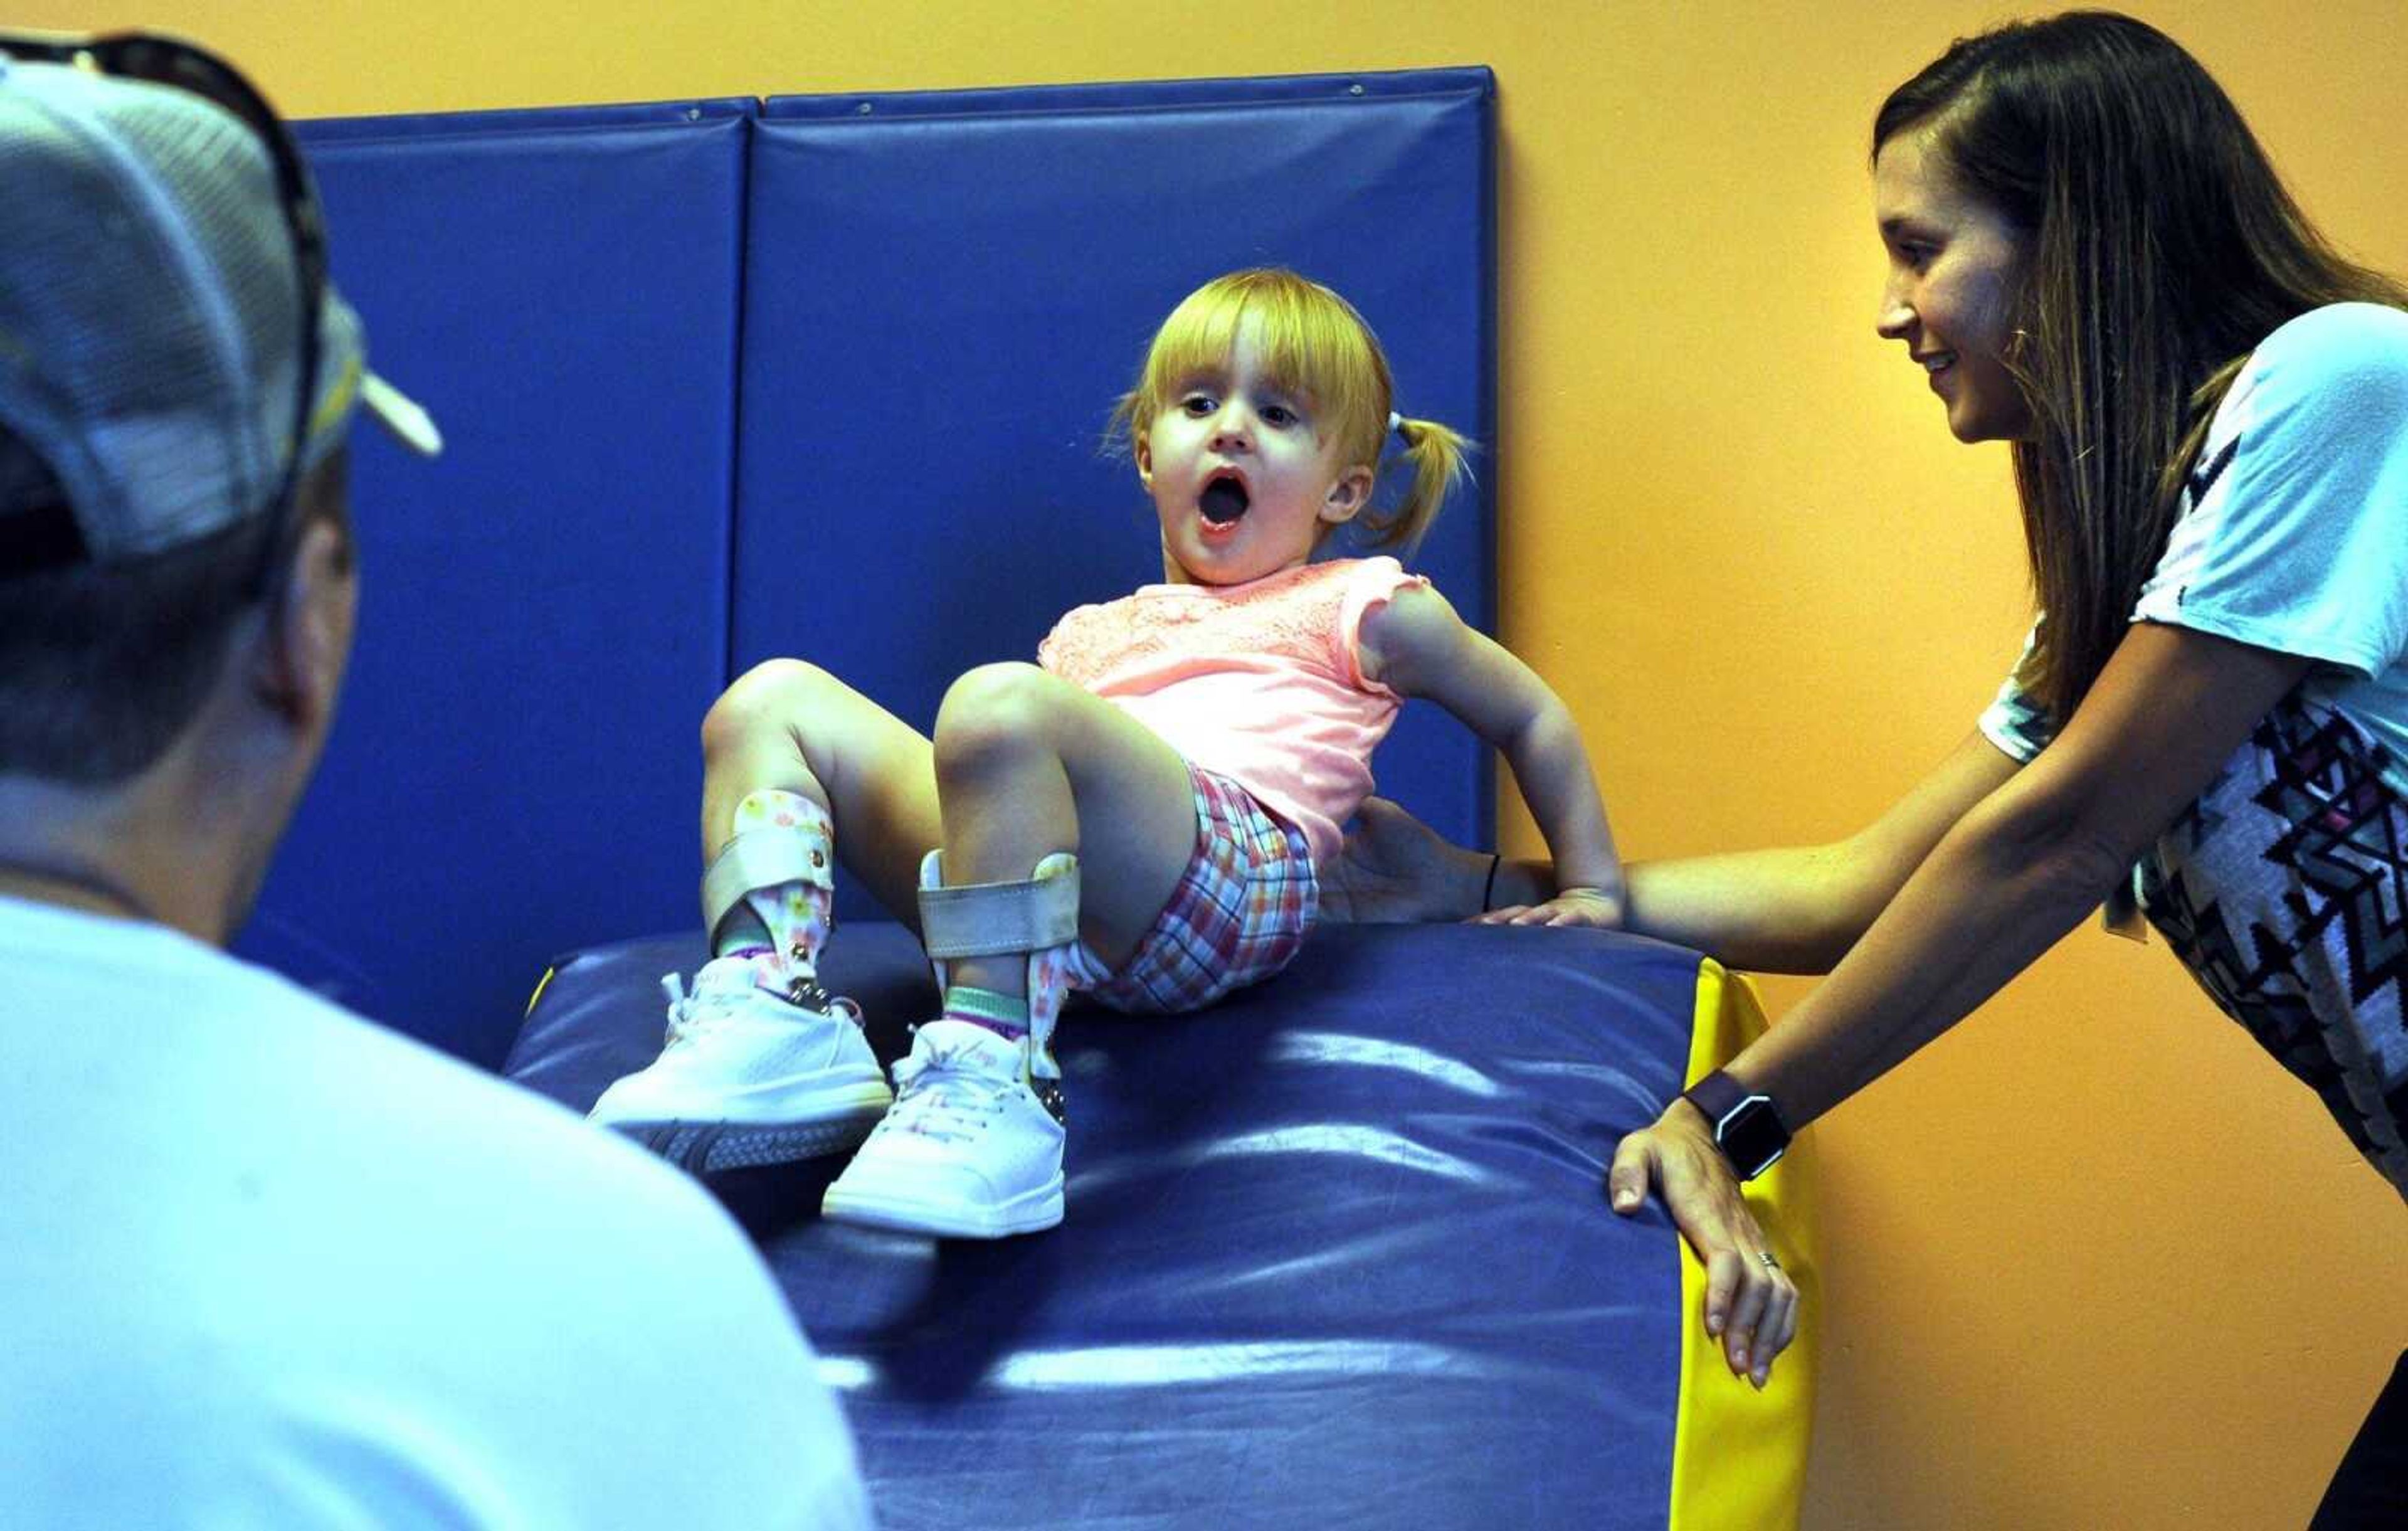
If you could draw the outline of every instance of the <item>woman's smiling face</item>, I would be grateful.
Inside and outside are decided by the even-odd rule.
[[[2025,236],[1997,210],[1957,191],[1934,152],[1929,131],[1907,131],[1884,143],[1875,159],[1876,219],[1889,262],[1876,329],[1882,336],[1902,342],[1946,406],[1949,427],[1961,442],[2029,439],[2035,429],[2021,391],[2002,362],[2014,338],[2013,294],[2025,254]]]

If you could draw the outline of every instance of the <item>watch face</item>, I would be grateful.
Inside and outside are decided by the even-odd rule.
[[[1770,1098],[1761,1095],[1746,1096],[1723,1118],[1716,1130],[1716,1141],[1742,1179],[1752,1179],[1783,1156],[1789,1138]]]
[[[1717,1068],[1684,1093],[1712,1126],[1714,1141],[1742,1180],[1755,1178],[1783,1155],[1791,1137],[1770,1095],[1747,1093],[1739,1082]]]

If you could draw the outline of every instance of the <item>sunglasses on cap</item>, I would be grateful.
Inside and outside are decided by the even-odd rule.
[[[66,64],[110,77],[179,89],[220,107],[249,127],[266,149],[291,244],[300,299],[300,360],[291,446],[268,515],[269,533],[251,594],[267,593],[289,536],[316,394],[322,340],[322,322],[327,282],[327,257],[322,215],[298,148],[283,122],[261,93],[229,63],[194,44],[159,34],[132,32],[96,36],[0,33],[0,53],[23,61]]]

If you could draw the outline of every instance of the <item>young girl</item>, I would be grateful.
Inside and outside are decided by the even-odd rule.
[[[1027,664],[982,665],[953,683],[927,739],[825,673],[797,661],[771,661],[738,680],[705,720],[704,909],[714,954],[685,996],[672,989],[667,1045],[658,1062],[606,1091],[592,1114],[699,1172],[863,1147],[825,1196],[827,1216],[913,1232],[990,1238],[1053,1227],[1063,1217],[1063,1102],[1050,1039],[1064,996],[1075,988],[1121,1011],[1190,1011],[1277,972],[1292,959],[1317,909],[1316,867],[1338,854],[1342,823],[1373,785],[1368,760],[1406,696],[1435,699],[1504,753],[1560,871],[1549,911],[1561,923],[1617,923],[1623,878],[1599,797],[1569,710],[1542,681],[1390,557],[1310,562],[1331,532],[1369,511],[1391,436],[1413,471],[1398,508],[1372,522],[1383,543],[1411,549],[1462,471],[1464,441],[1445,426],[1392,414],[1390,369],[1369,327],[1340,296],[1285,270],[1247,270],[1206,283],[1168,316],[1116,414],[1158,520],[1165,582],[1067,615]],[[918,926],[944,997],[886,1086],[851,1006],[818,986],[814,966],[829,932],[830,857],[839,853],[890,909]]]

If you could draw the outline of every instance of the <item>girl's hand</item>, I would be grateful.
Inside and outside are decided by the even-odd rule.
[[[1498,909],[1474,918],[1470,923],[1495,924],[1526,924],[1618,929],[1622,924],[1625,909],[1623,896],[1596,887],[1571,887],[1559,890],[1552,899],[1535,906],[1516,906]]]
[[[1653,1127],[1630,1134],[1619,1144],[1608,1177],[1612,1209],[1627,1217],[1641,1209],[1651,1185],[1660,1190],[1672,1220],[1707,1267],[1704,1327],[1721,1339],[1729,1369],[1762,1389],[1777,1356],[1796,1338],[1799,1297],[1794,1280],[1769,1257],[1769,1243],[1741,1193],[1740,1184],[1695,1108],[1677,1098]]]

